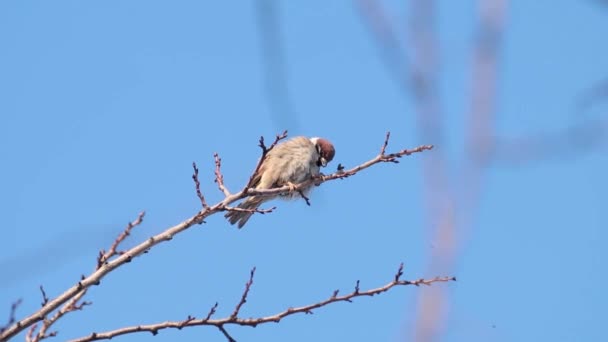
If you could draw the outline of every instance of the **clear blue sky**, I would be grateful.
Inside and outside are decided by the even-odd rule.
[[[146,220],[126,243],[128,247],[194,214],[199,207],[191,179],[191,162],[199,163],[203,191],[211,202],[221,197],[213,181],[213,152],[221,153],[226,184],[234,191],[244,184],[258,157],[257,139],[289,128],[290,134],[331,138],[337,149],[335,163],[351,166],[375,156],[387,129],[392,131],[392,149],[435,143],[418,139],[411,97],[398,87],[381,62],[380,52],[350,1],[280,3],[279,16],[291,115],[278,119],[266,97],[263,55],[254,2],[142,1],[5,1],[0,3],[0,223],[0,323],[5,319],[13,300],[23,298],[19,317],[40,308],[39,284],[43,284],[50,297],[58,294],[94,268],[97,250],[107,247],[128,221],[146,209]],[[424,219],[422,157],[416,154],[397,165],[380,165],[348,180],[328,183],[315,190],[310,208],[301,201],[282,203],[274,214],[254,217],[243,231],[236,230],[217,215],[105,278],[86,298],[95,303],[82,312],[69,315],[58,324],[58,341],[127,325],[184,319],[187,315],[202,316],[218,300],[218,317],[230,314],[242,291],[252,265],[259,269],[243,316],[262,316],[326,298],[336,289],[349,292],[358,278],[365,289],[389,282],[400,262],[406,263],[405,278],[428,276],[426,267],[433,243]],[[590,153],[571,151],[556,158],[517,165],[498,164],[487,170],[479,210],[459,253],[454,274],[460,282],[436,285],[449,287],[449,313],[441,341],[596,341],[605,338],[607,297],[605,289],[608,233],[606,207],[608,160],[605,147]],[[573,110],[582,93],[608,77],[608,9],[592,1],[515,1],[509,5],[500,64],[496,131],[505,138],[557,133],[582,120],[605,116],[606,101],[582,113]],[[332,305],[309,315],[292,316],[279,324],[229,330],[238,341],[400,341],[410,339],[420,288],[398,288],[381,296]],[[458,160],[469,95],[476,3],[472,1],[440,1],[437,24],[441,45],[441,96],[448,136],[444,147],[452,161]],[[196,340],[224,341],[217,329],[204,327],[161,332],[153,341]],[[397,2],[386,5],[401,32],[406,33],[407,8]],[[120,341],[149,341],[150,334],[121,337]]]

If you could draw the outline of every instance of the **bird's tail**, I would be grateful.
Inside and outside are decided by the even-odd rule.
[[[229,221],[233,225],[238,222],[238,228],[241,229],[253,214],[253,212],[237,211],[230,211],[224,215]],[[251,196],[237,206],[237,208],[244,209],[256,209],[264,202],[264,198],[259,196]]]

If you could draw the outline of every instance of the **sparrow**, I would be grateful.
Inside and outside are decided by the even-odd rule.
[[[325,139],[317,137],[310,138],[299,136],[277,145],[269,151],[258,170],[252,178],[250,186],[258,190],[282,187],[287,185],[293,188],[298,184],[320,175],[320,168],[326,166],[334,158],[335,150],[331,142]],[[251,196],[237,206],[242,209],[255,209],[265,202],[280,196],[287,199],[296,197],[300,194],[293,191],[287,194],[268,196]],[[225,216],[233,226],[238,221],[238,228],[242,228],[253,214],[253,212],[230,211]],[[312,189],[312,185],[300,190],[305,195]]]

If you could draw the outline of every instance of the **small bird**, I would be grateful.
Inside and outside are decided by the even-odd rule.
[[[328,140],[317,137],[309,138],[302,136],[298,136],[277,145],[269,151],[257,172],[253,177],[250,186],[256,189],[269,189],[281,187],[287,185],[293,188],[297,184],[320,175],[320,167],[325,167],[333,158],[336,152],[333,146]],[[237,207],[242,209],[256,209],[263,203],[281,195],[272,196],[250,196]],[[238,228],[242,228],[254,212],[229,211],[225,216],[232,225],[238,222]],[[292,191],[287,195],[282,196],[288,198],[298,197],[296,192]],[[304,195],[312,189],[312,185],[300,190]]]

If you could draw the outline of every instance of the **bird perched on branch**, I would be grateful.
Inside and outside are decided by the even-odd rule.
[[[335,150],[333,146],[328,140],[317,137],[310,138],[299,136],[277,145],[267,153],[257,171],[252,178],[249,186],[259,190],[276,188],[288,185],[292,189],[288,195],[260,196],[251,196],[236,207],[242,209],[255,210],[263,203],[279,196],[286,198],[297,198],[299,194],[304,195],[311,190],[312,184],[308,187],[301,189],[297,192],[293,190],[297,184],[309,180],[314,177],[320,175],[320,167],[324,167],[334,158]],[[230,211],[225,216],[232,225],[238,222],[238,227],[242,228],[252,215],[254,211]]]

